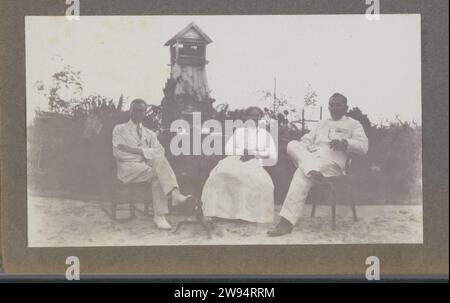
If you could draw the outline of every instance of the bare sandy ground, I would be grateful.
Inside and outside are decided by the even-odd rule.
[[[137,218],[131,221],[122,223],[112,221],[101,209],[101,203],[39,197],[28,195],[28,243],[30,247],[69,247],[92,246],[141,246],[164,245],[265,245],[288,244],[356,244],[379,243],[423,243],[422,205],[393,205],[361,206],[357,207],[359,220],[353,223],[350,207],[343,206],[337,207],[337,229],[333,231],[331,227],[330,207],[324,206],[318,206],[315,218],[309,217],[310,207],[306,205],[301,219],[291,234],[273,239],[265,234],[273,224],[260,224],[241,222],[220,221],[215,223],[212,239],[208,239],[202,228],[196,225],[184,226],[176,235],[171,231],[163,231],[157,230],[151,218],[138,214]],[[174,225],[186,217],[172,215],[167,218]]]

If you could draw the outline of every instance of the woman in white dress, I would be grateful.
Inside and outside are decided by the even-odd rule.
[[[274,140],[268,131],[257,122],[263,117],[263,111],[257,107],[250,107],[245,112],[246,119],[254,121],[253,125],[247,121],[245,127],[236,129],[232,137],[227,141],[225,149],[227,157],[220,161],[216,167],[212,170],[203,188],[202,198],[204,215],[208,217],[214,217],[230,219],[239,219],[251,222],[262,223],[272,223],[274,219],[274,186],[271,178],[263,167],[264,160],[277,160],[277,150]]]

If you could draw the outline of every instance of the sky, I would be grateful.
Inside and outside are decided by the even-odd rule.
[[[193,20],[213,41],[207,48],[207,59],[209,63],[206,68],[211,96],[217,100],[215,104],[228,103],[231,109],[254,105],[263,107],[268,105],[262,101],[260,90],[273,91],[275,77],[277,84],[277,95],[285,97],[299,111],[303,106],[303,99],[309,85],[318,95],[318,106],[324,106],[324,115],[329,116],[326,108],[329,96],[338,91],[346,96],[350,107],[359,107],[375,123],[395,119],[397,115],[401,120],[421,122],[421,80],[420,15],[382,15],[379,21],[369,21],[362,15],[293,15],[241,16],[81,16],[79,21],[69,21],[64,17],[26,16],[26,27],[27,121],[31,123],[36,109],[46,110],[48,101],[39,93],[34,85],[38,79],[51,86],[51,76],[68,64],[82,73],[83,95],[103,94],[117,101],[122,93],[129,101],[135,98],[142,98],[151,104],[160,104],[165,83],[170,74],[169,49],[163,44]],[[310,118],[318,118],[318,110],[308,113]]]

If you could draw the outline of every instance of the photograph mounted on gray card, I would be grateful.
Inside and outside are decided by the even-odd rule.
[[[117,16],[81,16],[77,21],[55,16],[29,16],[25,17],[27,157],[28,192],[27,197],[28,247],[154,246],[169,245],[278,245],[423,243],[421,56],[420,14],[391,14],[372,21],[364,15]]]

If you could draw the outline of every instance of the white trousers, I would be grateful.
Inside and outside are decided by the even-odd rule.
[[[280,215],[294,225],[297,223],[309,192],[313,184],[312,179],[306,175],[313,170],[321,172],[324,177],[328,177],[341,175],[341,171],[339,165],[333,161],[319,156],[319,153],[310,152],[303,143],[296,141],[290,141],[287,146],[287,153],[297,168],[294,174],[286,197],[281,210]]]

